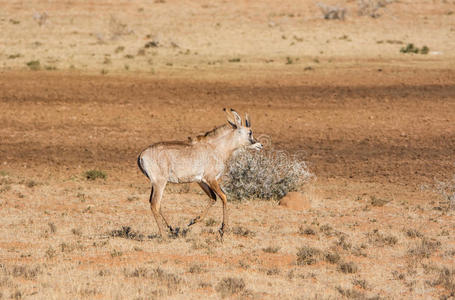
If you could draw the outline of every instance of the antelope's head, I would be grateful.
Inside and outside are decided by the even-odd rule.
[[[254,139],[253,134],[251,127],[251,122],[247,113],[245,116],[245,121],[243,126],[242,124],[242,120],[239,114],[235,110],[231,109],[228,112],[226,109],[222,109],[227,113],[227,121],[234,131],[234,137],[239,147],[247,147],[251,149],[260,150],[263,148],[262,144]]]

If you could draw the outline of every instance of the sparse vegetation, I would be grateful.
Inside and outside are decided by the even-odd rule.
[[[405,230],[405,232],[406,236],[413,239],[416,238],[422,238],[423,236],[423,234],[418,231],[418,230],[412,228]]]
[[[300,226],[299,229],[299,234],[304,235],[316,235],[316,231],[312,228],[310,227],[306,227]]]
[[[336,252],[334,252],[328,251],[324,253],[324,260],[332,264],[337,264],[341,259],[340,255]]]
[[[366,234],[368,238],[370,242],[370,243],[374,244],[374,245],[382,247],[383,246],[391,246],[395,245],[398,241],[398,238],[392,235],[385,235],[383,234],[376,229],[371,232]]]
[[[363,15],[369,16],[373,18],[377,18],[381,16],[380,15],[379,11],[381,8],[385,8],[388,4],[395,1],[396,0],[357,0],[358,12],[359,16],[365,16]]]
[[[105,172],[100,170],[95,170],[95,169],[93,170],[85,171],[84,176],[87,180],[91,180],[93,181],[97,179],[106,179],[107,177],[106,173]]]
[[[316,263],[320,258],[322,253],[319,249],[307,246],[303,246],[305,247],[300,248],[297,253],[297,265],[311,265]]]
[[[229,198],[240,200],[253,198],[266,199],[279,199],[291,191],[295,191],[308,181],[311,175],[304,161],[294,156],[287,155],[283,152],[275,151],[271,151],[251,152],[246,150],[242,150],[231,158],[223,181],[223,187],[228,194]]]
[[[352,262],[342,262],[338,264],[338,269],[340,272],[349,274],[356,273],[358,270],[358,268],[356,264]]]
[[[8,55],[8,59],[14,59],[22,57],[22,55],[20,54],[11,54],[13,55]]]
[[[127,278],[145,278],[150,280],[157,281],[166,286],[169,290],[172,295],[183,281],[178,275],[171,273],[167,272],[159,267],[149,269],[144,267],[139,267],[132,270],[124,270],[124,276]]]
[[[243,279],[236,278],[230,277],[225,277],[217,284],[215,288],[218,293],[220,293],[221,297],[223,298],[237,294],[238,294],[245,290],[245,283]]]
[[[438,240],[430,239],[423,237],[417,244],[415,247],[411,248],[408,250],[408,254],[418,259],[428,258],[439,248],[441,244]]]
[[[375,207],[381,207],[391,201],[389,201],[385,199],[379,198],[375,196],[371,196],[370,199],[370,204]]]
[[[352,288],[343,288],[339,286],[336,289],[342,296],[348,299],[366,299],[364,293],[362,293]]]
[[[455,210],[455,176],[449,181],[437,181],[436,184],[436,190],[442,197],[444,201],[443,205],[442,205],[444,210],[448,211],[449,210]]]
[[[8,2],[1,11],[0,130],[0,299],[217,299],[448,299],[455,298],[454,242],[455,183],[450,182],[454,145],[453,101],[454,75],[450,38],[455,32],[455,15],[445,15],[455,10],[447,1],[390,4],[362,17],[357,16],[357,1],[316,0],[347,10],[342,21],[339,14],[323,14],[314,3],[244,2],[217,1],[195,2],[178,11],[178,2],[154,0],[147,4],[143,1],[112,2],[72,1],[51,5],[46,1],[33,1],[33,7]],[[203,211],[209,198],[196,184],[167,185],[161,204],[163,214],[175,230],[170,239],[161,239],[149,204],[150,182],[136,167],[136,156],[148,143],[183,139],[225,122],[219,108],[224,105],[251,114],[254,134],[265,146],[262,156],[272,152],[264,135],[272,137],[275,146],[290,152],[273,152],[290,166],[291,160],[304,161],[319,178],[302,182],[292,200],[311,203],[300,210],[257,198],[262,193],[277,199],[285,193],[296,174],[275,179],[275,161],[269,169],[246,163],[237,184],[250,184],[250,168],[262,178],[251,180],[259,192],[239,194],[251,200],[228,203],[229,224],[222,239],[218,231],[222,218],[222,202],[219,198],[204,219],[186,231],[188,222]],[[410,42],[420,49],[416,55],[398,52]],[[84,171],[100,169],[106,176],[88,180]],[[35,15],[50,9],[48,19],[40,27]],[[109,26],[110,14],[119,22],[117,33]],[[39,71],[32,71],[26,62],[39,60]],[[434,177],[447,182],[446,189],[439,191]]]
[[[41,69],[40,61],[38,60],[33,60],[26,63],[26,64],[30,69],[31,70],[36,71]]]
[[[107,234],[112,237],[119,237],[127,239],[135,240],[139,241],[143,241],[144,239],[144,235],[141,233],[133,231],[130,226],[124,226],[119,230],[113,230]]]
[[[232,233],[238,236],[247,237],[254,237],[255,235],[255,233],[249,229],[241,226],[236,226],[232,228]]]
[[[424,55],[429,53],[429,48],[426,46],[421,47],[423,48],[419,48],[415,46],[411,42],[404,47],[403,46],[400,50],[401,53],[407,53],[422,54]]]
[[[269,246],[265,248],[263,248],[263,251],[266,253],[277,253],[279,251],[280,247],[278,246]]]
[[[318,2],[317,4],[321,11],[323,15],[324,19],[330,20],[331,19],[335,19],[344,20],[347,11],[346,8],[337,6],[330,6],[325,4],[321,2]]]
[[[212,218],[210,218],[205,221],[205,226],[210,227],[214,226],[216,224],[216,220]]]

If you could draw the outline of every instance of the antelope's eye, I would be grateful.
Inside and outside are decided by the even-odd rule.
[[[250,129],[249,134],[249,136],[252,136],[252,131]]]

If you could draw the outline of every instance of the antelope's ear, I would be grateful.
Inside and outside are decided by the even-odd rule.
[[[235,118],[235,122],[238,127],[241,127],[242,125],[242,121],[240,116],[235,110],[231,108],[231,111]]]
[[[249,128],[251,127],[251,122],[248,114],[246,112],[245,117],[245,126]]]
[[[233,120],[234,120],[232,116],[226,108],[223,108],[223,110],[226,114],[228,124],[232,126],[234,128],[232,129],[237,129],[237,126]]]

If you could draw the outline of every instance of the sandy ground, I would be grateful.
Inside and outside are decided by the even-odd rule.
[[[455,288],[455,214],[435,188],[437,181],[452,180],[455,164],[455,55],[455,4],[451,1],[393,2],[378,10],[380,17],[358,16],[355,1],[333,3],[348,8],[346,20],[324,20],[314,2],[210,1],[81,1],[0,1],[0,124],[0,298],[92,298],[113,299],[187,298],[324,299],[454,298]],[[255,136],[268,143],[266,147],[302,154],[316,178],[301,189],[311,200],[311,209],[303,211],[287,210],[272,202],[257,200],[230,203],[232,233],[221,243],[216,232],[221,220],[221,204],[212,209],[206,221],[194,226],[187,235],[166,241],[157,237],[157,228],[148,205],[149,184],[136,167],[137,154],[154,141],[183,140],[224,123],[223,106],[250,113]],[[204,207],[206,198],[196,185],[168,187],[164,199],[164,209],[174,225],[182,227]],[[398,50],[410,43],[431,48],[428,54],[403,54]],[[94,168],[106,172],[106,180],[87,181],[83,173]],[[49,17],[39,25],[37,16],[45,11]]]

